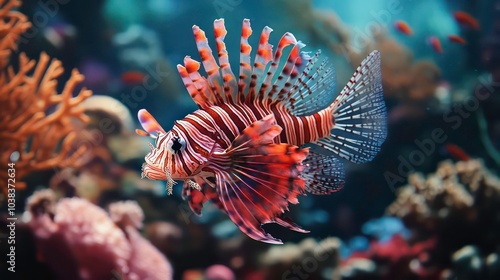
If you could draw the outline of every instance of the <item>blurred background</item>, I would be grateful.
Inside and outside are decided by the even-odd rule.
[[[268,279],[500,279],[500,189],[498,178],[500,159],[500,0],[353,1],[301,0],[246,1],[238,0],[183,1],[163,0],[61,0],[43,1],[25,0],[18,9],[33,25],[17,38],[17,50],[11,53],[8,65],[14,69],[23,69],[20,52],[42,64],[41,52],[60,61],[65,70],[51,87],[62,95],[75,67],[86,79],[69,89],[87,117],[76,113],[55,126],[31,124],[39,130],[47,129],[45,136],[26,133],[22,143],[2,146],[2,166],[45,147],[43,142],[56,135],[43,164],[32,164],[43,155],[37,155],[26,165],[17,164],[16,201],[16,273],[8,272],[8,190],[1,197],[2,274],[20,279]],[[225,40],[233,67],[239,63],[239,43],[242,19],[249,18],[254,32],[249,41],[255,52],[261,28],[267,25],[272,28],[270,43],[276,45],[283,32],[291,32],[307,46],[303,49],[314,53],[318,48],[332,62],[337,74],[336,94],[341,90],[363,58],[374,49],[381,51],[383,84],[388,113],[388,137],[373,162],[361,165],[347,164],[345,187],[340,192],[327,196],[306,195],[290,208],[289,216],[311,233],[301,234],[273,225],[263,226],[267,231],[286,242],[281,246],[259,243],[243,235],[226,216],[209,203],[205,205],[201,218],[193,214],[181,196],[181,185],[174,186],[174,195],[166,196],[165,183],[140,178],[141,166],[148,151],[148,138],[135,135],[137,110],[145,108],[168,130],[174,122],[197,109],[184,87],[176,69],[186,55],[199,59],[191,27],[197,25],[206,32],[213,50],[213,20],[224,17],[228,34]],[[37,93],[9,104],[25,111],[37,106],[45,81],[35,79]],[[5,121],[6,134],[17,135],[23,122]],[[49,116],[60,110],[55,102],[39,109]],[[52,156],[52,152],[65,151],[64,139],[72,136],[71,147],[62,157]],[[10,106],[2,116],[18,116]],[[92,96],[78,100],[86,94],[81,88],[91,89]],[[36,69],[26,74],[36,76]]]

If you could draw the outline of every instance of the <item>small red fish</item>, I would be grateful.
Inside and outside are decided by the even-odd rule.
[[[459,11],[454,13],[454,17],[456,21],[460,24],[464,26],[467,26],[474,29],[478,30],[480,27],[479,22],[473,17],[469,14],[465,12],[461,11]]]
[[[461,37],[457,35],[449,35],[448,38],[450,42],[461,44],[466,44],[466,41]]]
[[[274,51],[268,40],[272,29],[266,26],[262,31],[254,60],[250,55],[252,49],[247,40],[252,33],[249,20],[244,19],[240,45],[239,75],[234,75],[224,40],[227,33],[223,18],[214,22],[216,48],[214,57],[204,31],[195,25],[192,29],[201,59],[201,63],[187,56],[177,69],[186,88],[198,109],[175,123],[171,130],[165,130],[145,109],[139,110],[138,117],[143,129],[138,131],[140,135],[148,135],[156,139],[155,145],[150,144],[151,152],[146,155],[141,176],[154,180],[165,180],[170,195],[176,180],[183,180],[182,195],[194,213],[201,215],[203,204],[209,200],[226,214],[243,233],[256,240],[278,244],[283,243],[264,231],[262,224],[275,223],[292,230],[304,233],[308,232],[283,215],[289,204],[298,204],[298,198],[307,192],[320,195],[336,192],[343,187],[345,174],[341,158],[357,163],[368,162],[375,157],[386,137],[386,109],[383,95],[379,51],[374,51],[363,60],[347,84],[333,102],[328,101],[334,92],[335,73],[326,60],[320,60],[320,51],[313,56],[300,50],[305,46],[288,32],[281,37]],[[199,72],[201,64],[205,70],[206,78]],[[282,52],[289,46],[290,52]]]
[[[127,71],[121,75],[121,79],[123,83],[129,85],[133,85],[143,83],[145,76],[142,72],[138,71]]]
[[[443,53],[443,51],[440,40],[435,36],[431,36],[428,40],[429,43],[434,50],[435,52],[439,53]]]
[[[398,21],[394,22],[394,26],[396,29],[397,30],[402,33],[409,36],[413,34],[413,31],[409,25],[405,22],[400,20],[401,21]]]
[[[470,156],[461,148],[458,146],[454,144],[445,144],[445,149],[448,154],[453,158],[460,161],[466,161],[470,160]]]

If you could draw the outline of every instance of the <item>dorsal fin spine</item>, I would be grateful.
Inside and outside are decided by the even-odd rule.
[[[251,47],[248,43],[248,39],[252,32],[249,19],[243,21],[240,45],[240,73],[238,82],[230,67],[228,54],[224,40],[227,34],[223,19],[214,21],[214,31],[218,54],[218,65],[213,55],[204,32],[197,25],[193,26],[193,31],[201,60],[207,74],[206,78],[202,77],[199,72],[200,63],[186,57],[185,68],[179,68],[183,81],[193,99],[201,108],[228,103],[263,103],[267,104],[276,103],[281,103],[294,115],[309,114],[319,111],[330,96],[326,92],[331,90],[330,84],[336,84],[326,65],[326,61],[316,64],[320,51],[312,58],[305,52],[300,52],[305,44],[296,40],[293,34],[287,32],[281,38],[274,53],[273,47],[269,42],[269,38],[272,28],[264,27],[260,36],[259,45],[252,65],[251,62]],[[316,95],[312,96],[315,90],[320,92]],[[309,62],[304,66],[305,60]]]
[[[240,69],[239,76],[238,89],[237,102],[244,102],[245,97],[248,91],[250,81],[252,73],[251,59],[250,56],[252,48],[248,43],[248,39],[252,33],[249,19],[244,19],[242,25],[242,33],[240,43]]]
[[[208,101],[204,95],[199,92],[189,75],[187,69],[183,66],[179,64],[178,63],[177,68],[177,69],[186,88],[194,102],[201,108],[205,108],[211,105],[211,102]]]
[[[203,98],[211,105],[215,101],[209,97],[213,97],[212,89],[210,88],[209,84],[206,79],[200,75],[199,71],[200,67],[200,63],[198,61],[194,60],[189,56],[186,56],[184,59],[185,68],[190,78],[198,91]]]
[[[200,56],[202,60],[203,65],[208,76],[207,80],[211,87],[216,101],[218,103],[223,103],[224,101],[222,94],[223,91],[220,77],[219,68],[212,54],[212,51],[209,45],[204,31],[199,28],[198,26],[194,25],[192,29]]]
[[[294,45],[298,43],[292,33],[286,32],[281,38],[278,44],[273,60],[269,69],[266,77],[259,91],[259,99],[265,98],[270,89],[269,87],[273,80],[275,73],[278,68],[281,57],[283,53],[283,49],[288,46],[293,44]],[[272,96],[269,97],[272,98]]]
[[[228,53],[224,41],[224,39],[227,33],[224,23],[224,19],[219,19],[214,21],[214,30],[217,47],[218,54],[220,67],[221,67],[222,77],[224,84],[224,88],[225,98],[227,102],[234,103],[233,99],[233,95],[237,93],[237,86],[236,79],[231,69],[228,57]]]
[[[248,93],[246,97],[246,102],[252,102],[255,98],[255,94],[256,90],[257,82],[261,80],[265,70],[268,64],[272,59],[272,45],[268,43],[269,37],[272,29],[266,26],[262,31],[259,42],[259,46],[257,52],[254,62],[252,74]]]
[[[289,97],[288,93],[290,89],[294,82],[294,78],[297,78],[298,75],[293,75],[295,69],[295,73],[297,73],[296,68],[300,67],[302,63],[300,55],[300,49],[305,45],[300,42],[294,45],[280,74],[269,94],[269,96],[274,96],[275,93],[279,91],[277,99],[281,101],[285,100]]]

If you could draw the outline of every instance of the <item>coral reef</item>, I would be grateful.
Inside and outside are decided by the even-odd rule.
[[[10,60],[11,52],[17,50],[17,45],[19,37],[29,28],[30,28],[31,24],[23,14],[12,10],[18,7],[22,4],[19,0],[1,0],[0,3],[0,69],[5,69]]]
[[[482,264],[475,276],[469,279],[483,279],[491,273],[486,264],[491,257],[498,256],[500,229],[500,180],[485,169],[481,161],[477,160],[470,160],[456,163],[444,162],[440,165],[436,173],[429,176],[426,180],[419,174],[412,175],[409,180],[410,185],[403,188],[400,192],[397,199],[388,209],[388,213],[400,217],[413,234],[410,240],[424,240],[435,237],[438,246],[429,252],[429,261],[439,266],[448,267],[451,261],[458,262],[458,250],[468,246],[473,246],[477,248],[475,255]],[[453,269],[449,273],[454,274]]]
[[[141,180],[138,172],[144,156],[148,152],[146,144],[148,140],[133,133],[132,128],[134,123],[127,107],[117,100],[111,97],[94,95],[84,101],[81,105],[89,120],[85,128],[80,131],[75,142],[87,151],[82,159],[82,164],[77,167],[67,167],[60,170],[53,176],[50,182],[50,187],[64,196],[71,196],[75,195],[98,204],[104,192],[122,189],[127,193],[131,193],[139,189],[144,190],[152,190],[160,184],[151,181]]]
[[[446,145],[455,143],[472,155],[483,158],[485,166],[500,166],[500,90],[500,17],[495,5],[479,5],[473,1],[407,1],[399,14],[388,10],[392,1],[243,1],[232,0],[194,1],[151,0],[145,1],[26,1],[19,13],[20,0],[0,0],[0,181],[7,182],[6,164],[15,161],[16,189],[29,188],[16,194],[16,275],[26,279],[283,279],[500,279],[499,183],[479,161],[443,163],[435,174],[412,176],[383,217],[373,220],[395,198],[381,175],[385,171],[397,172],[400,154],[406,158],[436,126],[446,131],[447,143],[435,143],[434,152],[415,168],[427,173],[447,155]],[[350,186],[336,196],[326,197],[307,196],[291,211],[318,238],[334,235],[346,238],[345,243],[333,237],[319,242],[292,232],[283,232],[272,225],[265,226],[290,241],[283,246],[271,246],[248,239],[211,203],[204,204],[203,216],[195,216],[183,200],[179,189],[166,201],[163,181],[140,180],[140,171],[150,139],[134,135],[137,109],[147,108],[159,115],[157,119],[167,126],[194,108],[171,61],[180,61],[187,54],[197,54],[190,30],[191,25],[210,26],[213,18],[225,18],[228,29],[226,41],[231,61],[238,59],[241,17],[252,17],[255,54],[260,28],[269,24],[279,33],[289,31],[308,45],[305,51],[320,49],[337,71],[339,86],[348,79],[363,57],[373,49],[381,50],[384,90],[389,113],[390,135],[381,155],[372,163],[351,167],[346,175]],[[484,28],[480,32],[454,28],[452,10],[471,11]],[[425,39],[429,35],[444,39],[449,30],[467,40],[466,46],[442,41],[444,54],[434,54]],[[406,20],[415,31],[413,36],[398,35],[391,30],[394,20]],[[0,213],[0,235],[9,235],[7,211]],[[10,279],[5,254],[0,279]],[[32,195],[22,218],[20,211],[33,190],[47,188]],[[461,119],[459,129],[448,118]],[[5,211],[7,207],[0,193],[0,204]],[[494,11],[495,17],[488,16],[484,9]],[[10,249],[11,244],[3,242],[0,247]],[[479,122],[479,130],[473,125],[475,116]],[[472,101],[474,95],[479,102],[477,109]],[[479,136],[464,131],[481,131]],[[273,45],[280,39],[273,34]]]
[[[12,51],[16,51],[18,38],[30,25],[25,16],[11,9],[20,5],[20,1],[6,1],[0,1],[0,122],[0,163],[1,167],[0,180],[6,182],[6,169],[8,163],[15,162],[16,186],[19,190],[25,186],[20,180],[32,171],[71,166],[77,166],[81,163],[80,158],[86,152],[84,147],[77,147],[74,142],[77,137],[77,132],[88,119],[79,104],[92,94],[91,90],[81,89],[76,89],[85,78],[74,69],[61,94],[57,93],[58,79],[64,71],[61,62],[55,59],[51,60],[47,54],[42,53],[38,62],[31,60],[23,53],[19,54],[18,68],[10,65]],[[74,92],[78,93],[73,97]]]
[[[331,237],[318,242],[311,238],[306,238],[298,244],[288,243],[282,246],[276,246],[269,249],[261,258],[261,263],[266,272],[265,279],[322,279],[324,275],[329,275],[330,279],[340,279],[337,269],[339,260],[340,240],[336,238]]]
[[[171,265],[163,255],[148,241],[141,236],[137,229],[142,226],[143,212],[136,202],[129,201],[112,203],[109,207],[110,216],[100,208],[83,199],[77,198],[65,198],[57,202],[53,190],[44,190],[35,193],[29,199],[27,207],[28,225],[34,233],[39,261],[47,263],[60,279],[110,279],[116,275],[124,279],[171,279],[173,275]]]
[[[387,213],[400,218],[410,233],[408,239],[396,234],[387,242],[373,242],[368,251],[353,253],[343,264],[343,276],[347,279],[366,279],[366,275],[376,279],[392,279],[396,276],[411,279],[498,279],[500,275],[498,264],[500,240],[500,180],[488,171],[480,160],[470,160],[454,163],[447,161],[441,163],[436,172],[425,177],[419,173],[409,176],[409,184],[399,190],[397,199],[387,209]]]
[[[343,279],[416,279],[420,278],[425,279],[434,279],[442,270],[428,268],[425,270],[416,265],[427,257],[426,252],[436,245],[433,239],[413,244],[409,244],[407,240],[400,234],[396,234],[386,241],[373,241],[367,249],[363,251],[355,251],[349,257],[342,261],[340,268],[340,273]]]

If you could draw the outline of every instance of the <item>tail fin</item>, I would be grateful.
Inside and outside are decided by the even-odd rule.
[[[369,56],[364,59],[340,94],[329,107],[333,114],[333,118],[334,126],[329,137],[322,138],[316,144],[354,163],[363,163],[372,160],[378,152],[387,135],[386,112],[385,103],[383,97],[380,63],[380,53],[374,50]]]

